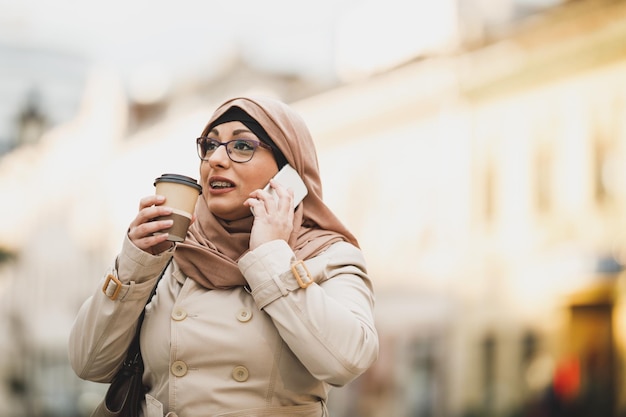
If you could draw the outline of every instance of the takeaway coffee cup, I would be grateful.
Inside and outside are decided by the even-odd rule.
[[[156,188],[156,194],[165,196],[166,199],[164,205],[172,208],[173,212],[171,215],[159,217],[158,220],[163,220],[172,219],[174,222],[172,226],[163,231],[169,233],[168,241],[180,242],[184,241],[189,225],[190,225],[197,199],[202,192],[202,188],[195,179],[182,175],[168,173],[156,178],[154,184]]]

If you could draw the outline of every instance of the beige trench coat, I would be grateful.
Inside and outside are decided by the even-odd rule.
[[[144,382],[149,388],[143,411],[144,417],[273,416],[327,416],[325,403],[331,386],[342,386],[363,373],[377,359],[378,339],[374,324],[373,311],[374,297],[361,252],[348,242],[335,243],[321,254],[305,263],[308,273],[299,265],[296,270],[305,287],[310,277],[314,283],[303,289],[291,269],[295,259],[292,249],[283,241],[272,241],[261,246],[240,259],[239,266],[249,286],[226,290],[207,290],[185,276],[173,261],[159,284],[156,296],[147,308],[141,335],[141,347],[145,365]],[[81,307],[71,332],[69,345],[71,365],[80,378],[98,382],[109,382],[121,362],[132,337],[138,317],[157,277],[172,255],[172,250],[155,257],[138,249],[126,238],[122,250],[110,272],[123,283],[114,301],[99,288]],[[110,296],[116,288],[114,281],[108,280],[107,292]]]

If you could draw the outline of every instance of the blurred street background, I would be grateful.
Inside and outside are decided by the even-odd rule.
[[[329,407],[332,417],[610,417],[626,415],[626,131],[626,0],[319,0],[313,2],[278,0],[79,1],[75,0],[0,0],[0,417],[87,417],[108,387],[78,379],[67,363],[67,339],[76,313],[114,259],[141,197],[154,193],[153,180],[167,171],[199,177],[195,140],[218,103],[241,92],[273,95],[292,105],[308,123],[317,145],[326,201],[361,241],[377,293],[376,317],[382,354],[373,368],[349,386],[331,392]]]

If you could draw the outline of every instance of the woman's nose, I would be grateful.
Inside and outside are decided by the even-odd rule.
[[[227,152],[226,146],[221,145],[215,150],[209,158],[209,163],[213,166],[225,166],[230,163],[230,159]]]

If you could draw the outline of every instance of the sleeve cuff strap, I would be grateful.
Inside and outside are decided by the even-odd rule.
[[[269,242],[246,254],[239,262],[240,268],[251,288],[251,293],[257,305],[261,309],[277,299],[299,288],[307,288],[313,280],[303,261],[296,260],[291,249],[286,242],[277,240]]]

